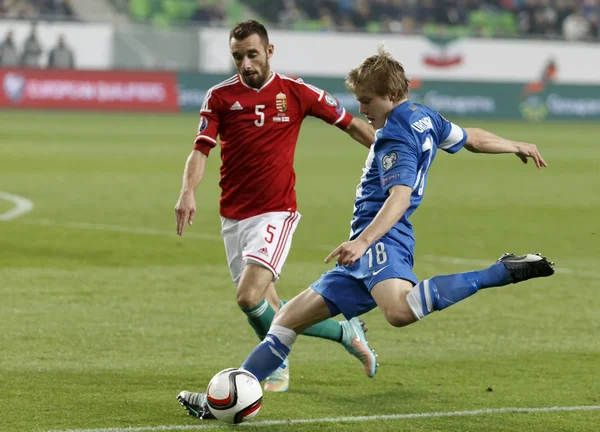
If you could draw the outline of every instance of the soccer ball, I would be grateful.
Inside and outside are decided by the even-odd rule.
[[[237,424],[254,417],[261,408],[263,392],[260,383],[253,374],[245,370],[236,368],[230,368],[217,373],[212,379],[208,385],[207,390],[207,400],[210,411],[217,419],[223,422],[233,424]]]

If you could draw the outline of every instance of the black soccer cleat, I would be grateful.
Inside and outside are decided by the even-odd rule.
[[[177,401],[187,410],[189,415],[204,420],[212,420],[217,418],[209,411],[206,393],[198,393],[186,391],[181,391],[177,397]]]
[[[554,274],[554,263],[549,261],[540,254],[528,254],[519,256],[509,253],[501,255],[497,262],[504,264],[507,269],[509,270],[511,278],[511,283],[518,283],[529,279],[541,277],[547,277]]]

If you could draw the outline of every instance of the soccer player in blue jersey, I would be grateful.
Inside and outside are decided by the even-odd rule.
[[[553,264],[538,254],[519,255],[505,254],[489,268],[465,273],[437,276],[419,282],[413,272],[414,234],[409,219],[422,200],[426,187],[429,169],[439,149],[452,154],[463,148],[476,153],[514,153],[526,164],[530,157],[538,168],[547,166],[535,145],[507,140],[480,129],[463,129],[447,120],[434,110],[408,100],[409,81],[405,76],[403,67],[380,47],[378,54],[367,58],[360,66],[349,73],[346,83],[360,104],[360,110],[377,131],[375,141],[370,150],[357,191],[349,241],[344,242],[327,256],[326,263],[337,257],[336,267],[325,273],[310,287],[286,304],[277,314],[266,336],[241,366],[262,381],[281,365],[288,355],[298,335],[310,326],[339,314],[351,319],[379,307],[390,324],[397,327],[405,326],[427,317],[431,312],[443,310],[485,288],[498,287],[538,277],[551,276],[554,272]],[[374,376],[377,368],[376,356],[370,348],[363,352],[362,363],[368,376]]]

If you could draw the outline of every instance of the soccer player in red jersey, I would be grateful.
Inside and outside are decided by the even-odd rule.
[[[237,288],[237,302],[260,339],[267,334],[274,316],[281,305],[275,287],[290,248],[293,234],[301,217],[297,210],[293,164],[294,152],[302,121],[308,115],[317,117],[341,129],[367,148],[374,140],[373,128],[363,121],[352,117],[333,96],[299,79],[290,78],[272,71],[269,64],[275,48],[269,42],[267,30],[257,21],[249,20],[237,24],[230,33],[230,49],[238,74],[212,87],[207,94],[200,112],[200,120],[194,148],[186,163],[181,193],[175,209],[178,235],[182,235],[186,221],[191,225],[196,211],[194,192],[203,176],[208,155],[220,137],[222,163],[220,211],[222,222],[222,233],[231,275]],[[330,320],[308,329],[304,334],[337,341],[362,362],[366,361],[368,348],[361,322],[356,319],[342,322]],[[289,383],[289,367],[287,363],[266,380],[265,389],[269,391],[286,391]],[[177,399],[193,414],[204,418],[201,400],[192,400],[189,392],[182,392]]]

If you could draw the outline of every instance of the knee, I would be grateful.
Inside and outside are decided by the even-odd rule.
[[[404,289],[400,294],[399,298],[395,299],[395,301],[383,308],[383,312],[386,319],[393,327],[401,327],[406,326],[416,321],[416,319],[407,301],[407,295],[410,291],[410,289]]]
[[[395,327],[403,327],[413,323],[415,319],[411,311],[402,309],[397,309],[395,310],[388,310],[384,311],[384,315],[389,324]]]
[[[262,294],[256,290],[248,289],[242,289],[238,288],[236,296],[237,303],[240,308],[244,310],[248,310],[253,308],[257,306],[263,299]]]

